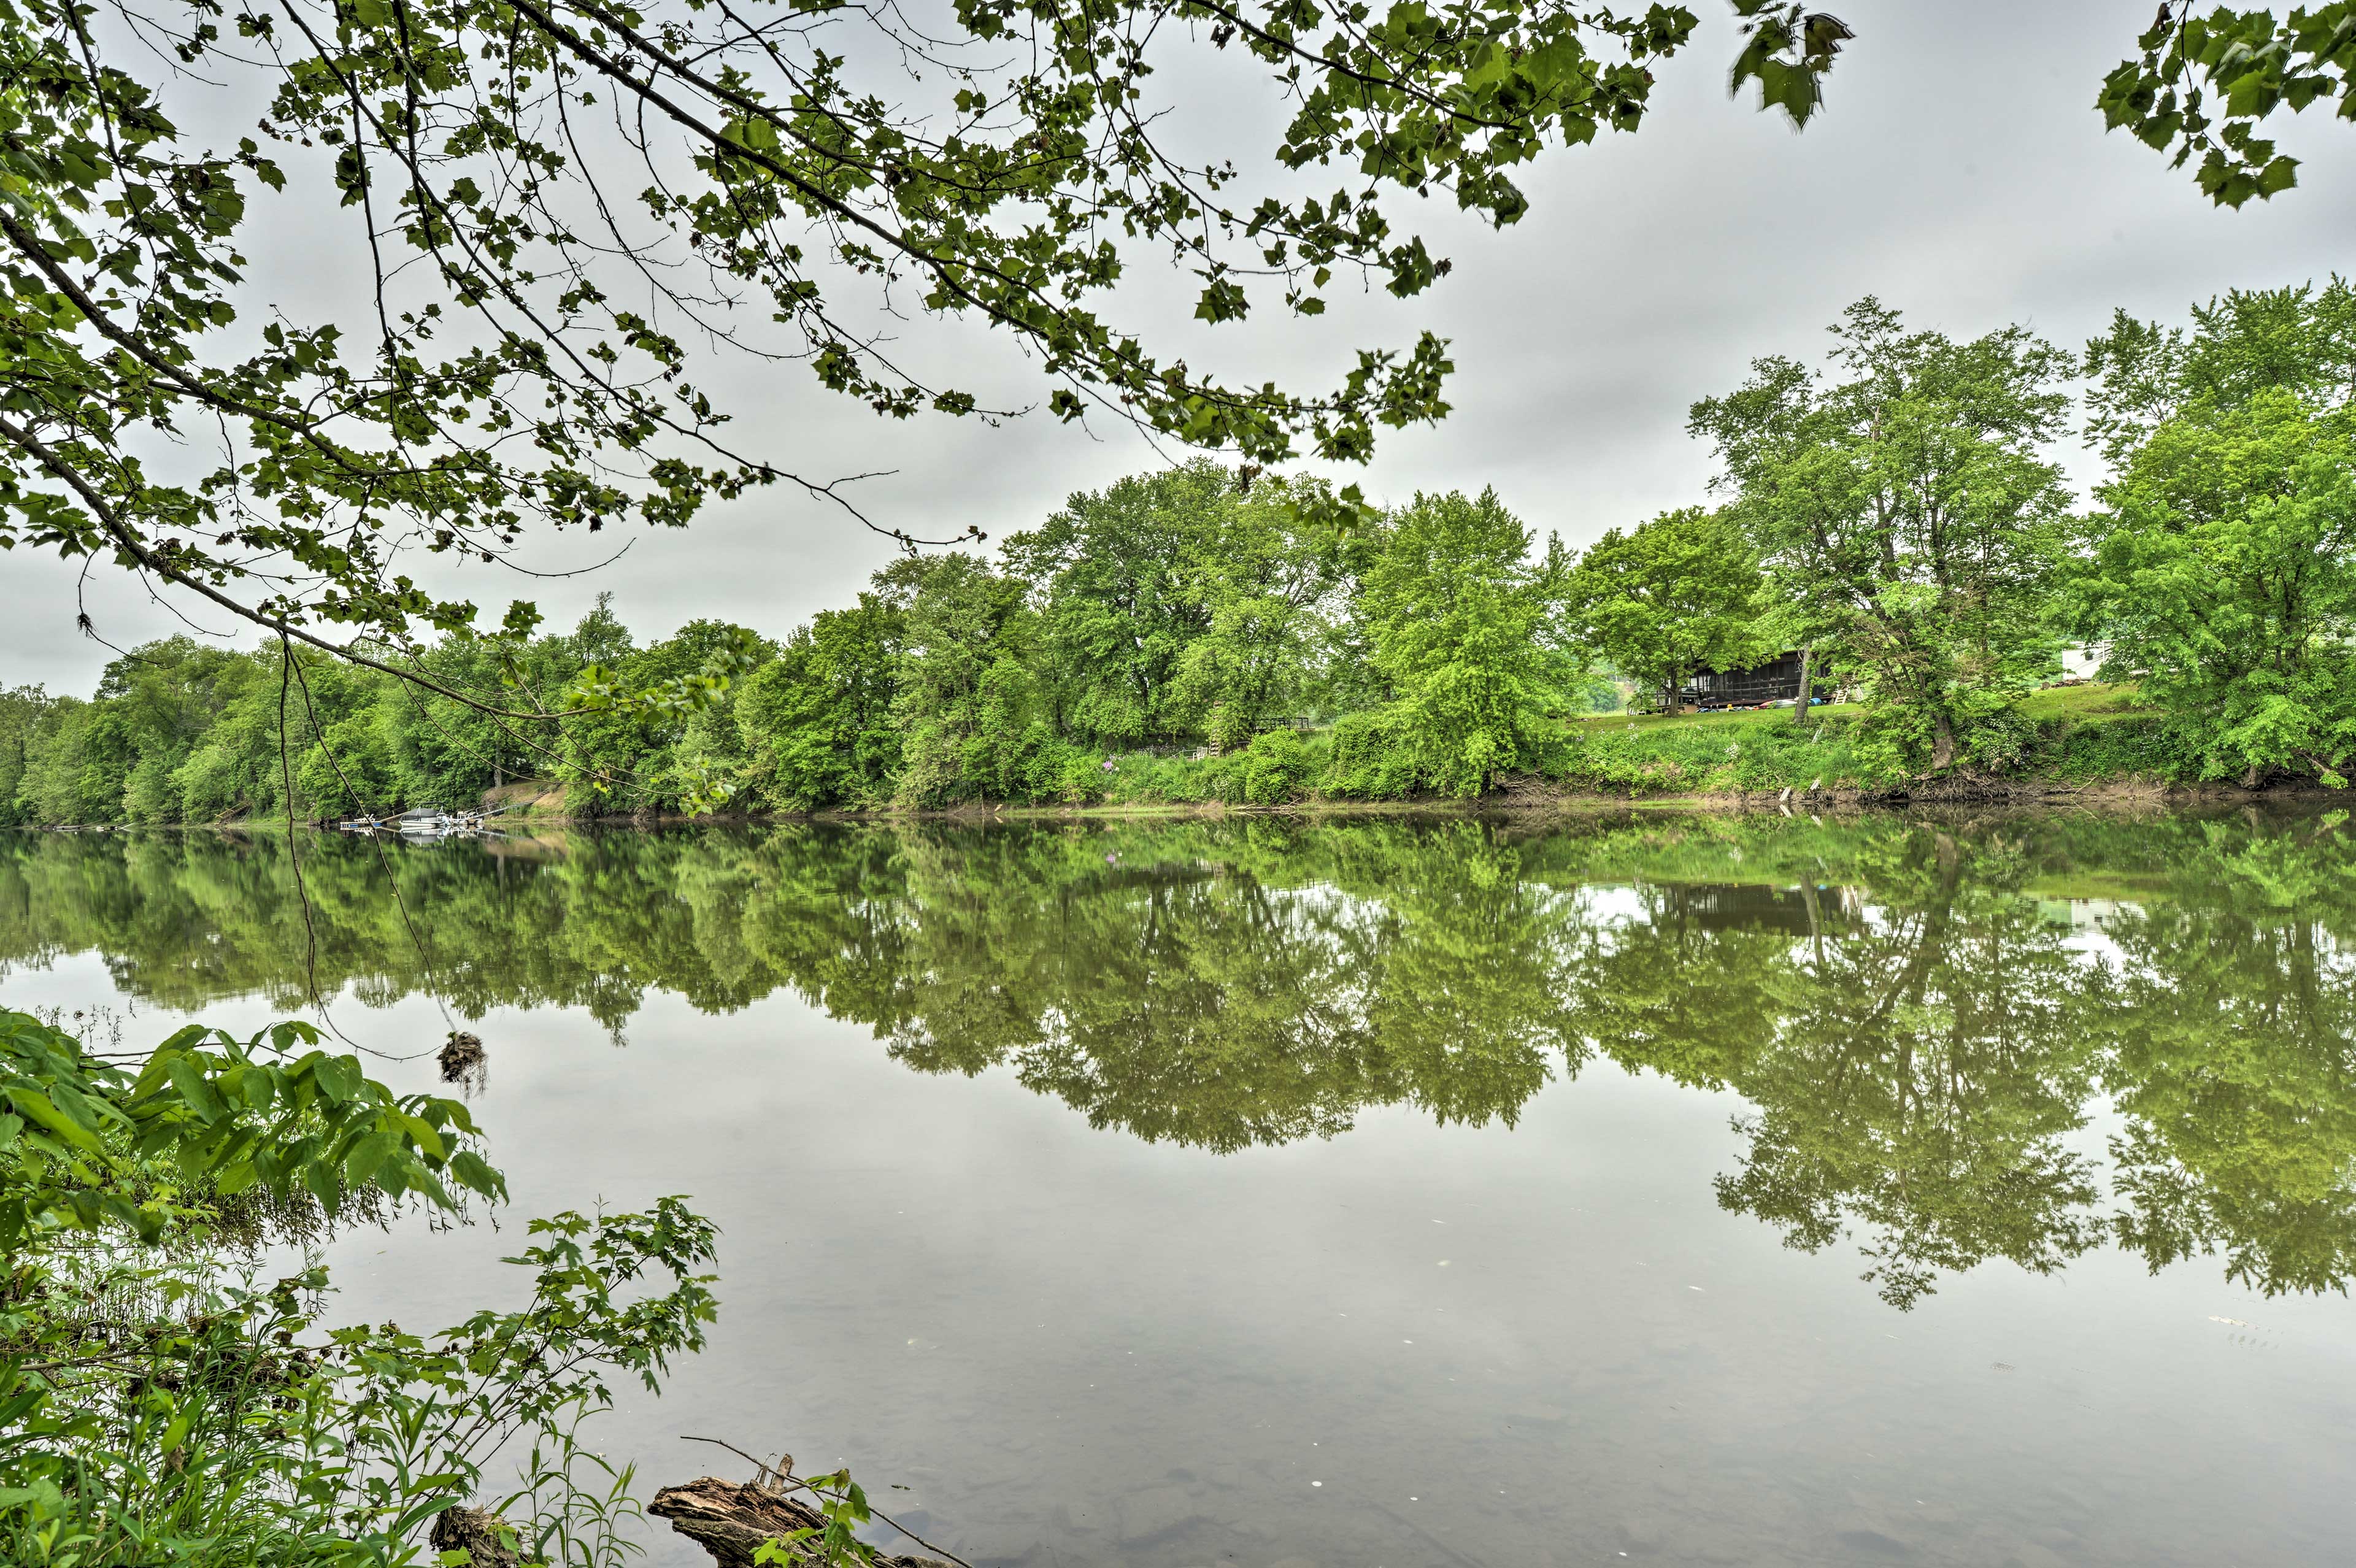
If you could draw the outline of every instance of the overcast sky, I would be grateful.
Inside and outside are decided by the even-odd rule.
[[[1689,403],[1740,384],[1753,356],[1820,354],[1826,326],[1847,303],[1871,292],[1920,325],[1966,336],[2014,321],[2072,348],[2101,329],[2114,308],[2180,320],[2190,302],[2227,289],[2297,283],[2356,264],[2356,131],[2317,110],[2281,125],[2277,140],[2305,159],[2300,189],[2237,213],[2216,210],[2165,159],[2104,128],[2090,102],[2149,16],[2152,0],[1836,0],[1858,34],[1828,85],[1829,110],[1803,135],[1724,93],[1736,39],[1723,5],[1701,0],[1705,27],[1692,51],[1666,69],[1644,131],[1550,156],[1521,176],[1535,210],[1504,234],[1463,223],[1436,201],[1425,228],[1455,272],[1419,301],[1344,305],[1312,332],[1265,316],[1182,347],[1192,364],[1316,388],[1333,381],[1350,344],[1407,343],[1424,326],[1453,340],[1455,414],[1437,429],[1389,433],[1364,483],[1376,498],[1491,484],[1528,523],[1573,543],[1706,496],[1709,453],[1683,431]],[[739,436],[813,475],[892,470],[861,487],[862,504],[880,520],[943,535],[976,523],[996,539],[1037,522],[1066,496],[1162,461],[1127,428],[1085,432],[1032,417],[995,430],[937,416],[890,423],[819,390],[791,368],[715,379],[734,398]],[[725,617],[778,635],[815,610],[845,602],[894,547],[781,488],[711,513],[691,530],[641,534],[621,563],[594,577],[536,583],[486,567],[458,580],[487,608],[526,595],[564,624],[603,587],[642,636],[701,615]],[[76,569],[23,549],[0,558],[0,680],[85,694],[110,654],[74,630]],[[255,274],[258,292],[309,295],[336,275],[332,237],[293,222],[315,204],[261,208],[274,229]],[[88,581],[88,605],[103,635],[123,646],[180,628],[121,571],[101,565]],[[1176,79],[1201,123],[1272,126],[1273,98],[1236,71],[1231,51],[1218,78]],[[917,324],[907,329],[960,379],[1013,392],[1020,368],[999,344]],[[530,559],[549,569],[593,560],[585,540],[555,542]],[[2083,485],[2090,472],[2075,452],[2062,454]]]

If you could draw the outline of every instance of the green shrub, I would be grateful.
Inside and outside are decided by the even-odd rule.
[[[1283,804],[1301,798],[1314,775],[1310,748],[1298,734],[1287,729],[1257,736],[1243,755],[1240,782],[1243,799],[1249,804],[1266,805]]]
[[[178,820],[182,810],[181,795],[174,776],[178,759],[165,754],[152,753],[144,755],[131,772],[123,791],[124,816],[131,821],[138,823],[167,823]]]
[[[2108,780],[2178,781],[2197,776],[2199,764],[2196,748],[2158,713],[2137,713],[2056,725],[2040,759],[2041,770],[2063,781],[2079,784]]]
[[[1061,741],[1052,741],[1035,750],[1027,761],[1025,784],[1030,803],[1045,805],[1087,805],[1097,804],[1105,796],[1108,779],[1102,753]]]
[[[1826,787],[1880,787],[1905,776],[1907,770],[1886,738],[1865,730],[1853,717],[1812,717],[1804,723],[1781,711],[1770,716],[1744,715],[1655,725],[1593,723],[1575,727],[1557,778],[1569,787],[1644,795],[1804,790],[1820,779]]]
[[[1330,738],[1331,757],[1324,779],[1325,793],[1338,797],[1371,800],[1400,800],[1415,794],[1421,784],[1413,750],[1394,710],[1376,710],[1347,714],[1335,723]]]
[[[534,1271],[530,1304],[422,1338],[391,1325],[329,1328],[321,1320],[327,1271],[315,1267],[261,1290],[243,1285],[236,1248],[274,1239],[272,1224],[324,1222],[412,1202],[450,1210],[460,1187],[490,1202],[505,1196],[462,1104],[429,1095],[397,1096],[303,1024],[282,1024],[247,1041],[189,1026],[165,1041],[135,1076],[88,1053],[80,1041],[27,1014],[0,1012],[0,1094],[34,1119],[5,1118],[12,1139],[0,1164],[0,1262],[6,1267],[8,1352],[0,1368],[0,1561],[121,1568],[397,1565],[427,1560],[425,1525],[449,1501],[476,1499],[496,1453],[530,1454],[526,1490],[488,1504],[507,1516],[530,1561],[610,1560],[614,1525],[634,1516],[627,1475],[574,1444],[577,1423],[610,1404],[606,1378],[625,1375],[655,1386],[673,1359],[700,1348],[715,1307],[708,1285],[714,1229],[670,1198],[646,1214],[562,1215],[532,1222],[519,1261]],[[576,1467],[596,1473],[594,1492],[574,1486]]]

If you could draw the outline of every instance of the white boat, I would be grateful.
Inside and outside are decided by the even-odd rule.
[[[428,807],[403,813],[397,818],[388,819],[387,824],[409,838],[441,838],[454,837],[477,837],[500,831],[489,823],[487,814],[480,812],[451,812],[440,807]]]

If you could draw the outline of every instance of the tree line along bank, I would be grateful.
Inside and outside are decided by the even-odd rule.
[[[366,667],[166,639],[114,661],[87,702],[24,687],[0,695],[0,811],[17,823],[179,822],[460,803],[521,777],[562,779],[573,813],[1399,798],[1477,795],[1514,774],[1609,792],[1890,784],[1945,771],[2343,784],[2355,752],[2356,292],[2337,277],[2325,285],[2226,294],[2174,326],[2126,315],[2074,356],[2012,325],[1967,342],[1914,328],[1870,298],[1845,312],[1821,364],[1762,357],[1741,387],[1693,405],[1689,428],[1719,458],[1711,501],[1608,533],[1580,555],[1534,537],[1494,494],[1424,496],[1335,528],[1331,496],[1300,506],[1313,480],[1258,479],[1204,459],[1087,493],[994,552],[915,554],[885,566],[851,604],[821,612],[782,639],[707,620],[641,646],[605,601],[566,634],[448,636],[412,658],[434,685],[499,706],[563,709],[560,723],[520,724]],[[1857,701],[1802,720],[1594,722],[1626,689],[1676,692],[1699,670],[1737,669],[1795,647]],[[2132,684],[2091,705],[2039,696],[2066,645],[2092,641]],[[2054,455],[2079,438],[2103,473],[2082,504]]]

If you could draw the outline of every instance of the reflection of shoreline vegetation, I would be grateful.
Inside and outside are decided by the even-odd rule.
[[[800,824],[770,831],[576,834],[562,856],[534,862],[448,846],[397,859],[454,1007],[578,1005],[618,1030],[652,988],[728,1011],[783,989],[874,1032],[895,1058],[926,1072],[1007,1070],[1103,1126],[1219,1151],[1345,1131],[1362,1108],[1406,1104],[1445,1122],[1512,1122],[1540,1086],[1595,1056],[1744,1097],[1746,1149],[1719,1194],[1811,1250],[1855,1233],[1885,1296],[1908,1304],[1943,1275],[1993,1256],[2047,1272],[2110,1235],[2154,1264],[2222,1249],[2230,1274],[2266,1291],[2336,1288],[2356,1266],[2356,841],[2340,817],[2001,816],[1983,820],[1598,817],[1566,826],[1403,818],[1302,826],[1274,819],[889,830]],[[305,954],[281,846],[272,841],[163,834],[91,839],[25,835],[0,848],[0,956],[16,963],[97,950],[130,996],[190,1010],[238,994],[299,1002]],[[325,840],[306,860],[322,982],[382,1005],[420,987],[423,975],[366,848]],[[2106,1168],[2084,1153],[2089,1105],[2104,1094],[2125,1116]],[[2094,944],[2056,910],[2118,896]]]

